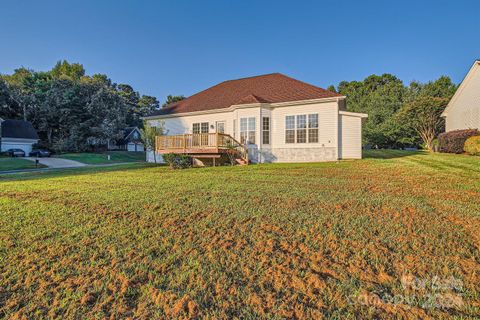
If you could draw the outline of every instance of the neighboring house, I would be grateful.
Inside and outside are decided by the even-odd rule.
[[[455,130],[466,129],[480,129],[480,60],[476,60],[450,101],[442,115],[445,119],[447,132]]]
[[[362,118],[367,118],[366,114],[347,112],[345,96],[302,82],[278,73],[270,74],[223,82],[183,100],[171,104],[157,111],[145,118],[151,126],[163,126],[166,136],[157,138],[157,152],[162,162],[161,154],[170,153],[180,153],[189,154],[196,158],[214,157],[234,145],[237,150],[248,149],[248,160],[253,163],[276,162],[305,162],[334,161],[338,159],[360,159],[362,155]],[[153,152],[148,152],[147,161],[153,162]]]
[[[20,149],[24,151],[27,156],[31,152],[33,144],[37,143],[39,139],[36,131],[31,123],[27,121],[19,120],[4,120],[0,118],[0,151],[4,152],[10,149]]]
[[[123,150],[133,152],[144,152],[144,147],[141,136],[141,133],[138,127],[128,127],[123,130],[123,138],[115,143],[108,143],[108,150]]]

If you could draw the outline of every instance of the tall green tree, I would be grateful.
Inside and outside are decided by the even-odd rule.
[[[401,107],[407,91],[401,80],[390,74],[385,74],[380,76],[374,75],[369,76],[364,81],[341,82],[338,87],[338,92],[347,96],[347,108],[349,111],[367,113],[369,116],[365,122],[363,129],[364,144],[382,148],[399,146],[396,135],[399,130],[399,124],[394,121],[394,115]]]
[[[443,132],[444,126],[444,121],[441,115],[448,103],[449,99],[436,97],[422,96],[410,102],[403,105],[396,117],[398,122],[405,123],[405,125],[412,129],[420,136],[426,147],[429,151],[433,151],[433,141],[440,132]]]
[[[165,107],[172,103],[180,101],[186,98],[182,95],[175,96],[173,95],[168,95],[166,100],[162,106],[163,107]]]

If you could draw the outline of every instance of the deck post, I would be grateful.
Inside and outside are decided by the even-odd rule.
[[[182,146],[183,144],[183,153],[185,153],[186,145],[186,141],[185,134],[183,134],[182,137],[183,141]]]

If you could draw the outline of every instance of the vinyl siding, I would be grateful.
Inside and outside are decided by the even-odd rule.
[[[480,129],[480,67],[478,63],[472,68],[471,73],[467,76],[459,90],[462,90],[457,93],[457,97],[451,102],[446,118],[446,131],[449,131],[463,129]]]
[[[340,139],[339,148],[339,158],[344,159],[362,159],[362,132],[361,134],[362,126],[362,122],[361,118],[352,116],[344,115],[339,115],[339,141]]]
[[[199,115],[174,117],[161,120],[148,120],[152,126],[158,125],[162,121],[167,135],[191,133],[193,123],[202,122],[209,122],[209,132],[215,132],[215,128],[210,127],[217,121],[226,121],[226,133],[233,136],[240,141],[240,119],[244,117],[256,117],[256,130],[255,145],[249,145],[249,157],[252,162],[308,162],[331,161],[339,159],[339,102],[333,101],[298,105],[250,107],[235,109],[234,111]],[[285,117],[292,115],[307,115],[307,120],[309,114],[318,114],[318,143],[285,143]],[[361,118],[349,117],[354,119],[352,142],[349,150],[356,158],[361,152],[361,132],[357,126],[361,126]],[[262,119],[265,115],[270,117],[270,144],[262,145]],[[147,160],[152,161],[153,155],[150,151]],[[234,133],[234,121],[236,127]]]

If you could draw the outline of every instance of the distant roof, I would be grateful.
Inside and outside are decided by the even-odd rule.
[[[127,127],[123,129],[124,137],[125,140],[134,130],[138,130],[138,127]]]
[[[279,73],[274,73],[258,76],[226,81],[209,88],[180,101],[172,103],[165,107],[152,113],[148,116],[164,115],[227,108],[232,105],[258,103],[276,103],[315,99],[335,97],[340,97],[340,94],[323,89],[289,77]]]
[[[37,140],[39,139],[38,135],[32,124],[30,122],[21,120],[5,120],[0,123],[1,131],[1,137],[4,138],[32,139]]]

